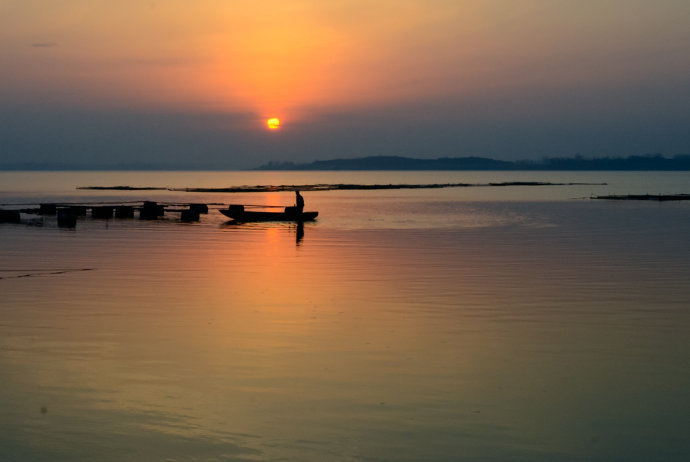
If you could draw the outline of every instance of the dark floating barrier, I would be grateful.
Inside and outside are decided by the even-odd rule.
[[[97,268],[88,268],[62,269],[58,268],[56,269],[6,269],[0,270],[3,273],[0,279],[22,278],[40,276],[57,275],[61,275],[76,272],[92,271]],[[6,277],[5,273],[10,273],[10,275]]]
[[[561,186],[584,185],[606,185],[606,183],[562,183],[540,182],[507,182],[503,183],[476,184],[462,183],[434,184],[374,184],[370,185],[362,184],[327,184],[305,185],[281,185],[277,186],[271,185],[244,186],[224,188],[170,188],[171,191],[214,193],[272,192],[291,191],[297,190],[304,191],[354,190],[381,190],[404,189],[431,189],[465,187],[485,187],[508,186]]]
[[[75,189],[98,190],[120,190],[129,191],[150,190],[166,190],[169,188],[159,187],[143,187],[121,186],[87,186],[83,187],[78,187]]]
[[[498,183],[474,184],[466,183],[428,184],[322,184],[300,185],[271,185],[239,186],[220,188],[166,188],[152,187],[140,188],[121,186],[110,187],[100,186],[92,186],[80,187],[76,189],[83,189],[106,190],[110,189],[117,190],[129,189],[136,190],[163,190],[183,192],[222,193],[272,192],[291,191],[299,190],[304,191],[354,190],[378,190],[401,189],[426,189],[468,187],[492,187],[515,186],[573,186],[578,185],[599,186],[604,185],[608,183],[572,183],[534,182],[502,182]]]
[[[561,183],[539,182],[502,182],[498,183],[489,183],[489,185],[494,187],[499,186],[541,186],[562,185],[582,185],[584,184],[589,185],[593,185],[589,183]]]
[[[646,194],[644,195],[612,195],[592,196],[591,199],[614,200],[638,200],[661,201],[675,201],[690,200],[690,194],[681,194],[659,195],[654,195]]]

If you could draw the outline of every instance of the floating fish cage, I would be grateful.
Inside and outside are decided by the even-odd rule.
[[[143,201],[139,203],[120,204],[98,203],[87,204],[41,203],[32,208],[25,208],[17,210],[8,210],[0,209],[0,223],[22,223],[22,214],[39,215],[45,220],[51,217],[56,217],[58,227],[65,228],[74,228],[77,224],[79,219],[85,219],[90,218],[99,220],[122,219],[130,219],[135,218],[137,212],[140,219],[147,220],[155,220],[165,216],[167,211],[172,213],[179,212],[180,221],[188,223],[200,221],[200,215],[209,213],[209,208],[207,204],[199,203],[177,204],[160,204],[154,201]],[[185,208],[167,209],[172,206]]]
[[[0,210],[0,223],[20,223],[20,212],[12,210]]]

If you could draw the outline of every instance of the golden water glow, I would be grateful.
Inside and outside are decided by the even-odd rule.
[[[279,119],[280,118],[268,118],[266,122],[267,127],[271,130],[276,130],[280,128],[281,123]]]

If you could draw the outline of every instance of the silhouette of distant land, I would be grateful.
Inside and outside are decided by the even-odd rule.
[[[282,162],[273,161],[251,170],[299,170],[314,171],[337,170],[456,170],[553,171],[560,170],[571,171],[575,170],[668,171],[690,171],[690,154],[679,154],[672,157],[666,157],[660,154],[649,154],[624,157],[610,157],[586,158],[582,156],[550,158],[538,160],[527,160],[507,161],[481,157],[445,157],[433,159],[422,159],[397,156],[377,156],[313,161],[308,163]],[[164,161],[100,163],[96,161],[88,163],[64,162],[40,162],[22,161],[12,162],[0,160],[0,171],[157,171],[164,170],[175,171],[236,170],[231,166],[221,161],[192,161],[176,162]]]
[[[514,170],[545,170],[549,171],[566,170],[616,170],[627,171],[636,170],[681,171],[690,170],[690,154],[680,154],[669,158],[659,154],[651,154],[642,156],[587,158],[577,156],[570,158],[546,158],[539,160],[504,161],[480,157],[448,157],[432,159],[421,159],[393,156],[375,156],[346,159],[319,160],[308,163],[280,162],[270,162],[257,168],[256,170],[305,170],[309,171],[330,170]]]

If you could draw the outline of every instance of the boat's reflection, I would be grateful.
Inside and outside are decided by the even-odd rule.
[[[244,228],[254,230],[270,230],[283,229],[287,228],[290,233],[295,232],[295,241],[297,246],[301,245],[303,241],[305,233],[305,229],[304,222],[239,222],[234,220],[230,220],[221,224],[220,227],[224,229],[233,229]]]

